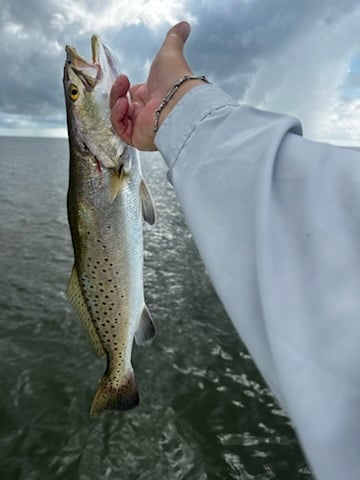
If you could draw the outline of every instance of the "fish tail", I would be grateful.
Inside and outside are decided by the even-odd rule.
[[[131,369],[126,376],[125,376],[120,380],[111,375],[105,373],[100,382],[92,403],[90,413],[92,417],[97,416],[107,410],[126,410],[131,409],[137,406],[139,402],[139,395],[136,383],[133,369]]]

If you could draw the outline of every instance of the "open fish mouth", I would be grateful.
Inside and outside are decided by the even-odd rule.
[[[117,76],[118,68],[117,62],[115,58],[108,47],[102,43],[98,35],[92,35],[91,40],[92,59],[91,63],[89,62],[78,53],[75,48],[67,44],[65,48],[66,54],[66,60],[65,69],[70,68],[75,72],[86,88],[89,91],[93,89],[99,81],[103,80],[104,77],[108,77],[109,81],[113,82]]]

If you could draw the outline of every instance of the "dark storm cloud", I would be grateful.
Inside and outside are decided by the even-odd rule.
[[[161,43],[172,17],[164,14],[159,22],[160,12],[153,12],[153,16],[141,17],[144,5],[134,1],[130,4],[123,3],[125,11],[117,10],[118,22],[111,18],[111,5],[119,7],[121,1],[80,0],[76,2],[51,0],[2,0],[0,15],[1,69],[0,111],[4,117],[2,123],[16,127],[16,114],[23,125],[28,115],[30,124],[43,124],[45,118],[52,125],[65,127],[65,113],[62,86],[62,70],[65,56],[64,47],[66,43],[73,44],[85,57],[90,58],[90,36],[98,26],[98,31],[119,57],[122,70],[130,76],[132,83],[145,80],[147,68]],[[308,51],[302,57],[300,70],[306,72],[307,60],[316,67],[321,54],[321,62],[326,63],[328,56],[349,54],[350,46],[346,45],[336,53],[327,50],[336,50],[336,45],[347,42],[336,37],[338,25],[358,8],[358,0],[328,0],[291,2],[287,0],[225,0],[221,2],[212,0],[184,0],[184,2],[169,2],[173,5],[185,4],[183,10],[194,19],[192,23],[193,31],[186,47],[186,54],[194,71],[199,74],[205,74],[212,80],[238,99],[243,99],[251,91],[250,101],[261,103],[275,92],[280,79],[271,67],[278,63],[290,70],[298,67],[296,58],[289,57],[289,45],[297,45],[290,51],[301,52],[303,43]],[[320,38],[324,43],[323,49],[318,51],[318,58],[312,59],[313,51],[307,39],[311,34],[316,42]],[[265,71],[267,77],[262,82],[258,74]],[[282,97],[284,104],[289,97],[284,90]],[[296,87],[299,97],[302,93],[300,82]],[[287,73],[284,69],[284,79]]]
[[[44,115],[57,111],[62,103],[59,97],[59,83],[58,79],[61,74],[61,63],[60,59],[63,54],[56,45],[58,33],[52,24],[52,17],[53,3],[49,1],[34,1],[28,2],[7,2],[3,5],[0,38],[2,53],[2,63],[3,67],[0,106],[1,111],[7,113],[19,113],[35,115]]]
[[[263,62],[271,62],[285,51],[289,43],[306,36],[307,32],[316,27],[326,35],[331,29],[335,29],[341,18],[350,14],[358,6],[358,2],[354,0],[346,0],[340,3],[336,0],[308,1],[291,2],[287,0],[276,0],[226,1],[222,2],[192,2],[191,12],[199,21],[194,27],[189,47],[189,58],[199,71],[207,73],[211,76],[229,92],[238,98],[242,97],[252,77]],[[311,56],[311,51],[307,53]]]
[[[86,32],[80,18],[72,19],[67,6],[60,2],[45,0],[36,0],[17,2],[8,0],[3,2],[1,15],[0,40],[2,47],[1,57],[3,68],[1,76],[0,111],[4,114],[18,114],[38,117],[39,122],[42,117],[58,115],[59,126],[65,126],[65,117],[62,87],[62,70],[65,57],[64,46],[68,43],[74,45],[82,55],[90,59],[90,37],[92,32]],[[147,27],[141,24],[121,28],[120,33],[113,29],[105,33],[104,38],[120,55],[124,67],[138,82],[145,77],[138,72],[144,69],[144,61],[153,56],[159,43],[156,34]],[[87,2],[87,6],[91,9],[91,2]],[[10,124],[15,127],[15,123],[11,120]],[[58,112],[64,112],[59,117]],[[98,6],[98,2],[92,2]]]

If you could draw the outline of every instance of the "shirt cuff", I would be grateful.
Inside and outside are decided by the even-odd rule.
[[[169,168],[172,169],[186,141],[195,129],[199,122],[212,112],[220,108],[227,106],[239,106],[236,101],[216,86],[203,84],[195,87],[185,94],[171,111],[162,124],[155,137],[155,144],[162,155]]]

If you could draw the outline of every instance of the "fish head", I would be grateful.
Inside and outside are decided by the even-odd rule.
[[[97,35],[93,35],[91,40],[92,52],[92,61],[87,61],[72,47],[67,45],[65,49],[66,53],[63,81],[66,105],[69,140],[73,147],[91,154],[107,168],[119,168],[121,164],[121,156],[126,148],[126,144],[116,135],[111,124],[109,101],[111,88],[119,72],[118,63],[115,57],[107,46],[103,44]]]

